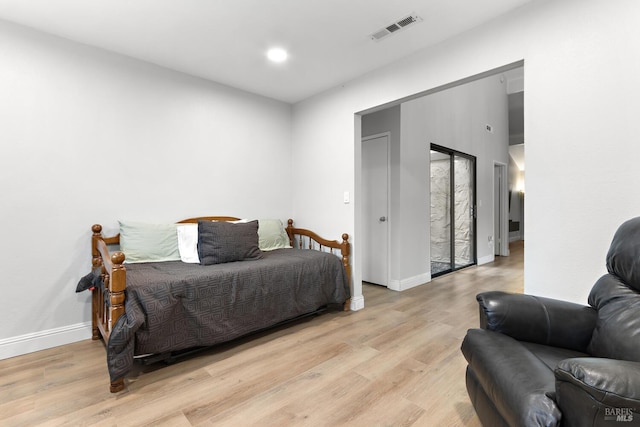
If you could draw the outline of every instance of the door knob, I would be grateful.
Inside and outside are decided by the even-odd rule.
[[[386,221],[386,217],[384,216],[380,217],[379,220],[380,222],[384,222]]]

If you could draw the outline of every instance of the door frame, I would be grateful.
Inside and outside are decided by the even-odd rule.
[[[450,186],[450,194],[453,199],[455,192],[455,157],[458,156],[472,161],[472,168],[471,175],[473,192],[471,196],[472,222],[472,232],[473,238],[471,244],[473,251],[473,259],[471,263],[460,267],[455,267],[455,230],[454,226],[455,222],[455,209],[453,209],[454,203],[451,204],[450,215],[450,249],[451,259],[450,261],[451,269],[434,274],[430,273],[432,278],[460,270],[478,264],[477,237],[477,157],[473,155],[433,143],[429,143],[429,151],[436,151],[450,156],[451,173]]]
[[[500,256],[509,256],[509,241],[508,220],[509,216],[508,205],[508,189],[507,185],[508,175],[508,167],[505,163],[494,161],[493,173],[494,187],[493,201],[494,231],[493,235],[496,240],[494,243],[494,254]],[[498,250],[495,250],[496,246]]]
[[[391,137],[391,132],[388,131],[380,133],[366,136],[361,138],[361,149],[362,151],[366,141],[379,138],[386,137],[387,159],[387,192],[386,197],[387,203],[386,210],[387,234],[387,244],[386,253],[384,257],[387,267],[386,269],[387,275],[384,286],[388,288],[390,283],[391,273],[391,227],[392,220],[389,215],[390,211],[391,187],[391,151],[390,147]],[[364,271],[364,264],[369,261],[362,258],[363,266]],[[361,169],[364,169],[365,165],[361,163]],[[362,215],[363,220],[366,220],[364,215]],[[365,184],[362,182],[361,186]],[[363,230],[365,227],[363,223]]]

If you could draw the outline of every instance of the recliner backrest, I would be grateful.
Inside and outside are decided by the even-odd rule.
[[[593,287],[589,296],[589,304],[597,310],[597,323],[587,351],[593,356],[634,361],[640,362],[640,216],[622,224],[616,232],[606,258],[607,269],[609,273],[600,278]]]
[[[640,216],[624,222],[618,229],[615,234],[606,258],[606,264],[608,272],[618,277],[625,283],[636,290],[640,292]]]

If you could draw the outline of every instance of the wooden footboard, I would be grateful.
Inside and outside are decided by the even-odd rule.
[[[286,230],[292,247],[296,247],[300,249],[309,249],[330,252],[336,254],[336,250],[340,253],[343,265],[345,269],[348,283],[351,284],[350,248],[350,244],[348,240],[349,236],[347,233],[342,234],[342,241],[334,240],[327,240],[319,236],[315,232],[305,229],[293,227],[293,220],[289,218]],[[343,308],[344,311],[350,311],[350,298],[345,301]]]
[[[123,264],[125,257],[124,253],[117,251],[110,253],[108,246],[119,244],[119,235],[112,237],[102,237],[102,225],[96,224],[92,226],[92,263],[93,269],[100,269],[101,276],[104,286],[103,288],[94,288],[92,295],[92,339],[96,340],[102,338],[106,344],[113,326],[125,311],[126,270]],[[124,378],[110,383],[110,390],[114,393],[120,391],[124,388]]]
[[[109,246],[119,245],[119,234],[111,237],[103,237],[102,232],[102,226],[96,223],[92,228],[92,263],[94,271],[99,268],[104,288],[95,288],[92,293],[92,339],[96,340],[101,338],[107,343],[113,326],[125,312],[126,269],[124,265],[125,256],[123,252],[118,251],[110,252]],[[294,227],[293,220],[289,218],[286,230],[292,247],[330,252],[341,257],[347,276],[348,283],[351,283],[350,248],[349,237],[346,233],[342,235],[342,241],[324,239],[312,231]],[[237,217],[221,216],[210,216],[185,219],[177,223],[196,223],[200,220],[235,221]],[[110,391],[114,393],[120,391],[124,388],[124,379],[122,378],[110,383]],[[350,298],[343,305],[343,310],[348,311],[350,307]]]

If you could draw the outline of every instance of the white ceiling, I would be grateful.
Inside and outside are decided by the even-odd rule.
[[[168,68],[283,101],[293,103],[335,86],[477,26],[534,0],[163,0],[0,0],[0,18],[82,43],[133,57]],[[379,41],[370,40],[371,34],[412,13],[419,15],[424,20]],[[268,48],[275,45],[287,48],[291,59],[284,64],[273,64],[266,61],[265,53]]]

